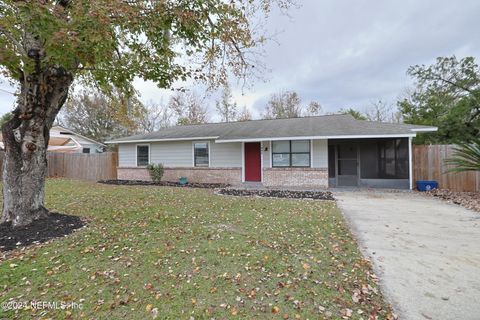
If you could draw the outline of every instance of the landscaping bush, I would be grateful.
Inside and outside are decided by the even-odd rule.
[[[155,182],[160,182],[163,176],[164,172],[164,168],[163,164],[159,163],[161,164],[149,164],[147,167],[147,171],[148,169],[151,179]]]

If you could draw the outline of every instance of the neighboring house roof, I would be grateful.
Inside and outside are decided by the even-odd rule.
[[[94,144],[100,147],[106,147],[106,145],[76,133],[68,129],[61,126],[53,126],[50,131],[50,138],[48,147],[48,151],[64,152],[68,152],[77,151],[82,149],[84,145],[89,145]],[[0,148],[4,149],[3,138],[0,133]]]
[[[179,126],[163,129],[159,131],[147,134],[131,136],[110,141],[105,143],[126,143],[156,141],[184,140],[216,139],[216,142],[228,142],[297,139],[322,139],[361,138],[390,137],[414,137],[416,132],[427,131],[436,131],[437,127],[387,123],[357,120],[350,115],[329,115],[325,116],[264,120],[256,120],[240,122],[219,123]]]
[[[106,145],[97,141],[79,134],[71,130],[61,126],[56,125],[58,126],[53,126],[50,131],[50,137],[55,136],[64,136],[69,134],[75,136],[77,141],[81,144],[95,144],[101,146],[106,147]]]

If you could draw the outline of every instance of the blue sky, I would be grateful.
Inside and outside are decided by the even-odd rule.
[[[297,2],[301,5],[290,10],[288,16],[274,11],[267,25],[267,33],[276,34],[276,39],[266,44],[264,62],[268,70],[263,76],[264,80],[258,80],[245,89],[233,85],[234,97],[241,106],[245,105],[258,117],[270,95],[281,90],[296,90],[305,104],[313,100],[320,102],[325,112],[333,112],[339,108],[352,107],[362,110],[371,103],[380,99],[387,102],[394,102],[412,84],[405,72],[410,65],[433,63],[436,57],[455,55],[459,57],[472,56],[480,60],[480,42],[478,38],[480,1],[474,0],[447,1],[441,0],[425,0],[421,1],[403,0],[382,1],[378,0],[305,0]],[[154,84],[136,80],[135,84],[143,101],[167,102],[170,91],[158,89]],[[13,95],[0,90],[0,114],[11,110],[14,102]],[[14,91],[6,81],[0,81],[0,89]],[[210,109],[214,109],[213,100]],[[201,87],[196,92],[202,93]]]

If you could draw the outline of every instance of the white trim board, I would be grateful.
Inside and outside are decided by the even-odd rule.
[[[273,137],[259,138],[237,139],[215,140],[215,143],[245,142],[255,142],[268,141],[291,140],[304,140],[339,139],[352,139],[375,138],[399,138],[414,137],[416,136],[415,132],[410,134],[395,134],[373,135],[349,135],[327,136],[307,136],[285,137]]]
[[[245,156],[244,151],[245,153],[245,146],[243,141],[242,143],[241,149],[242,155],[241,153],[242,161],[242,183],[245,182]]]
[[[412,138],[409,138],[408,141],[409,159],[409,189],[412,190],[413,190],[413,162],[412,143]]]
[[[410,129],[411,131],[416,132],[434,132],[438,131],[438,128],[436,127],[431,127],[429,128],[414,128]]]
[[[261,173],[261,181],[259,182],[263,183],[264,179],[264,146],[263,142],[260,142],[260,157],[261,167],[260,165]]]

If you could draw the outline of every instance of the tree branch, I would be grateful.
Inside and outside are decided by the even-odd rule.
[[[243,53],[236,42],[235,41],[230,35],[226,34],[231,43],[234,47],[238,54],[243,64],[246,66],[248,65],[247,61],[246,61]],[[211,27],[214,29],[216,28],[215,24],[214,24],[209,15],[208,12],[205,12],[207,19]]]
[[[453,81],[446,79],[443,78],[439,76],[435,77],[432,77],[432,80],[442,81],[448,84],[452,85],[452,86],[465,91],[470,94],[471,97],[475,100],[477,104],[480,104],[480,102],[477,98],[475,94],[474,90],[468,88],[464,86],[462,86]]]
[[[2,27],[0,27],[0,33],[4,35],[11,43],[13,45],[18,49],[23,56],[28,57],[27,53],[24,48],[21,44],[22,43],[18,42],[12,34]]]

